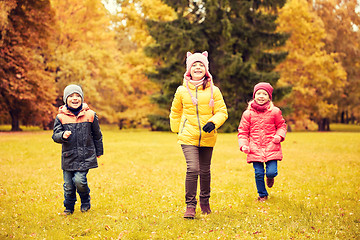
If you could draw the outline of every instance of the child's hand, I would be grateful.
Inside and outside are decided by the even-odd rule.
[[[245,145],[244,144],[241,148],[241,149],[245,154],[249,154],[250,152],[249,146]]]
[[[71,131],[68,131],[68,130],[64,132],[63,137],[65,139],[69,139],[67,138],[71,135]]]
[[[211,122],[209,122],[205,124],[203,128],[203,131],[209,133],[215,129],[215,124]]]
[[[273,138],[272,142],[277,144],[281,142],[281,136],[277,135],[274,135]]]

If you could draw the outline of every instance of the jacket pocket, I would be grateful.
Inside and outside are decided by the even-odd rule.
[[[182,133],[185,127],[185,125],[187,121],[187,119],[185,119],[180,133]]]
[[[76,167],[75,165],[77,165],[77,151],[73,149],[72,150],[66,151],[63,152],[62,157],[62,166],[64,170],[68,169],[72,169]]]
[[[87,162],[90,159],[91,160],[95,158],[96,160],[96,154],[95,147],[89,147],[85,148],[85,158]]]
[[[281,144],[279,143],[275,143],[271,141],[268,146],[267,151],[271,152],[275,152],[280,151],[281,147]]]
[[[259,147],[254,143],[253,142],[249,142],[249,146],[248,144],[249,149],[249,153],[255,153],[260,151]]]
[[[95,147],[90,148],[89,146],[89,148],[85,148],[85,161],[83,167],[87,169],[95,167],[97,167],[97,158],[96,154]]]

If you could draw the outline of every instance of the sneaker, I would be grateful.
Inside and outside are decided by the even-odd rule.
[[[84,205],[86,206],[81,206],[81,212],[86,212],[91,208],[90,205]]]
[[[209,204],[200,204],[201,210],[203,215],[204,214],[210,214],[211,212],[211,210]]]
[[[257,200],[260,202],[265,202],[268,198],[268,196],[261,197],[259,196]]]
[[[185,215],[184,213],[184,218],[189,219],[194,219],[195,217],[195,212],[196,214],[195,208],[191,207],[187,207],[186,210]]]
[[[65,209],[64,211],[64,215],[69,215],[73,214],[74,210],[70,209]]]
[[[266,181],[268,187],[271,188],[274,184],[274,178],[267,178]]]

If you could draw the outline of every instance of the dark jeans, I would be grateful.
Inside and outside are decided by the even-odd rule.
[[[185,186],[186,193],[185,198],[187,207],[191,207],[196,208],[197,201],[196,199],[198,179],[198,176],[200,176],[200,194],[199,196],[200,200],[200,204],[208,204],[210,196],[210,188],[211,176],[210,169],[213,147],[200,147],[189,145],[181,145],[187,164],[187,168]]]
[[[264,197],[269,195],[266,189],[265,184],[264,178],[265,174],[264,163],[260,162],[253,162],[253,166],[255,171],[255,179],[258,193],[260,197]],[[272,179],[270,178],[274,178],[278,175],[277,166],[277,160],[272,160],[267,162],[266,163],[266,177]]]
[[[86,207],[90,206],[90,194],[89,196],[90,190],[87,181],[87,177],[88,170],[86,171],[65,171],[64,169],[63,173],[64,183],[64,207],[67,209],[74,210],[74,206],[77,199],[76,196],[76,189],[81,199],[81,207]]]

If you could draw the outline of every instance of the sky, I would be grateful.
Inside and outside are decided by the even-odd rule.
[[[108,9],[111,14],[115,14],[116,12],[117,4],[117,0],[102,0],[102,2],[104,5],[106,9]]]

